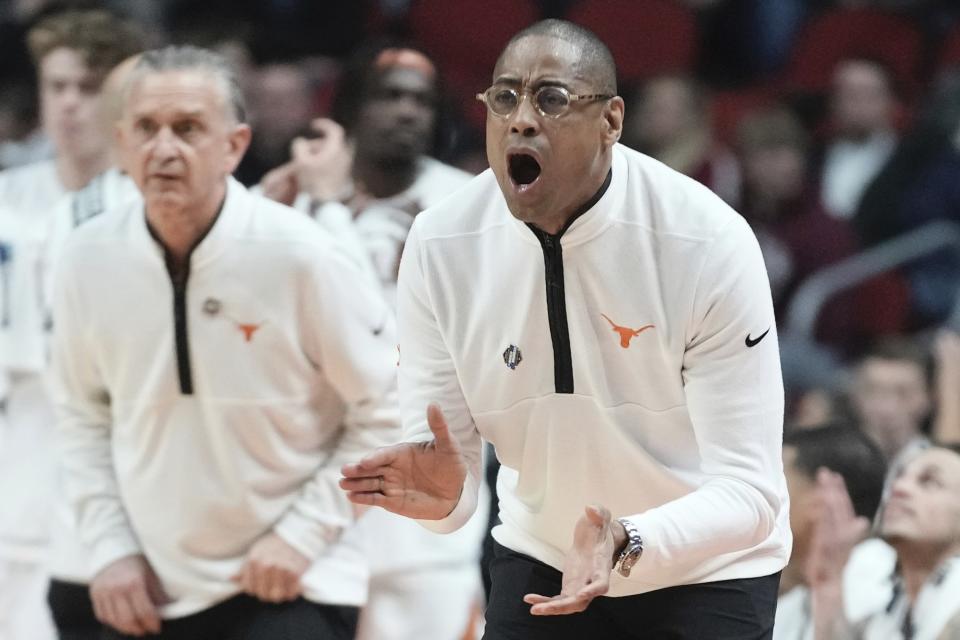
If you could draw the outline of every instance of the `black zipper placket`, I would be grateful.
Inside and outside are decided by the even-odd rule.
[[[186,293],[190,270],[190,255],[186,257],[185,262],[178,274],[171,256],[167,253],[166,258],[168,272],[170,276],[173,289],[173,313],[175,336],[175,350],[180,391],[184,395],[193,395],[193,385],[188,333]]]
[[[600,188],[593,197],[571,216],[558,233],[550,234],[528,223],[529,227],[540,242],[544,256],[547,311],[554,357],[555,392],[559,394],[572,394],[574,390],[574,382],[572,356],[565,300],[565,290],[562,245],[561,239],[563,235],[578,218],[594,206],[602,197],[610,185],[612,174],[611,168]]]
[[[212,223],[195,242],[183,260],[182,265],[178,265],[176,259],[169,251],[153,228],[147,223],[148,232],[163,250],[165,265],[172,284],[173,296],[173,314],[175,337],[174,343],[180,392],[184,395],[193,395],[194,389],[188,335],[187,306],[187,286],[191,270],[191,258],[194,250],[205,238],[215,224],[221,213],[224,203],[222,202]]]
[[[562,232],[556,236],[544,233],[537,233],[544,253],[546,292],[549,323],[554,356],[555,393],[573,394],[574,386],[572,360],[566,310],[562,245],[560,238]]]

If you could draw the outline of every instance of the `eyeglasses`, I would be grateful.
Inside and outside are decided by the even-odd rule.
[[[506,118],[515,112],[524,96],[531,94],[533,104],[538,112],[545,117],[556,118],[563,116],[574,102],[607,100],[615,96],[604,94],[596,94],[582,95],[572,94],[563,87],[551,85],[543,86],[534,92],[529,89],[518,90],[513,88],[501,85],[494,85],[484,92],[476,94],[476,99],[486,104],[491,113],[499,117]]]

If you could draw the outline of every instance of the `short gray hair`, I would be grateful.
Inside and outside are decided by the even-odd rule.
[[[171,71],[198,71],[209,74],[221,83],[225,99],[230,112],[239,123],[245,123],[247,114],[245,101],[236,72],[225,57],[213,51],[189,45],[182,46],[174,45],[148,51],[141,55],[126,85],[128,94],[134,84],[145,76],[151,73]]]

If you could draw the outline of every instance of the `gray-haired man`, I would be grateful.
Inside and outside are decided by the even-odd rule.
[[[173,47],[144,54],[129,79],[120,136],[128,170],[143,195],[143,204],[111,210],[78,230],[65,248],[56,283],[54,352],[60,432],[68,488],[79,515],[81,533],[93,551],[91,594],[98,618],[121,634],[181,639],[353,638],[357,610],[366,598],[366,568],[359,551],[338,542],[355,513],[337,487],[339,464],[395,437],[395,343],[392,315],[377,291],[368,287],[326,235],[299,212],[252,195],[230,177],[251,139],[234,77],[218,56],[196,48]]]

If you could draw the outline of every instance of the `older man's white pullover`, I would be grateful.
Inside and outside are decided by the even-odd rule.
[[[54,316],[54,362],[63,459],[82,534],[92,549],[92,571],[130,553],[144,552],[173,601],[162,613],[174,618],[201,610],[238,592],[230,577],[238,572],[253,542],[272,530],[316,562],[303,580],[307,597],[318,602],[359,605],[365,600],[367,569],[359,550],[337,542],[355,514],[338,484],[340,466],[396,438],[394,321],[382,297],[337,250],[329,236],[300,213],[249,193],[232,179],[216,224],[190,254],[187,279],[178,285],[167,271],[163,249],[152,237],[140,204],[109,212],[82,226],[69,240],[59,266]]]

